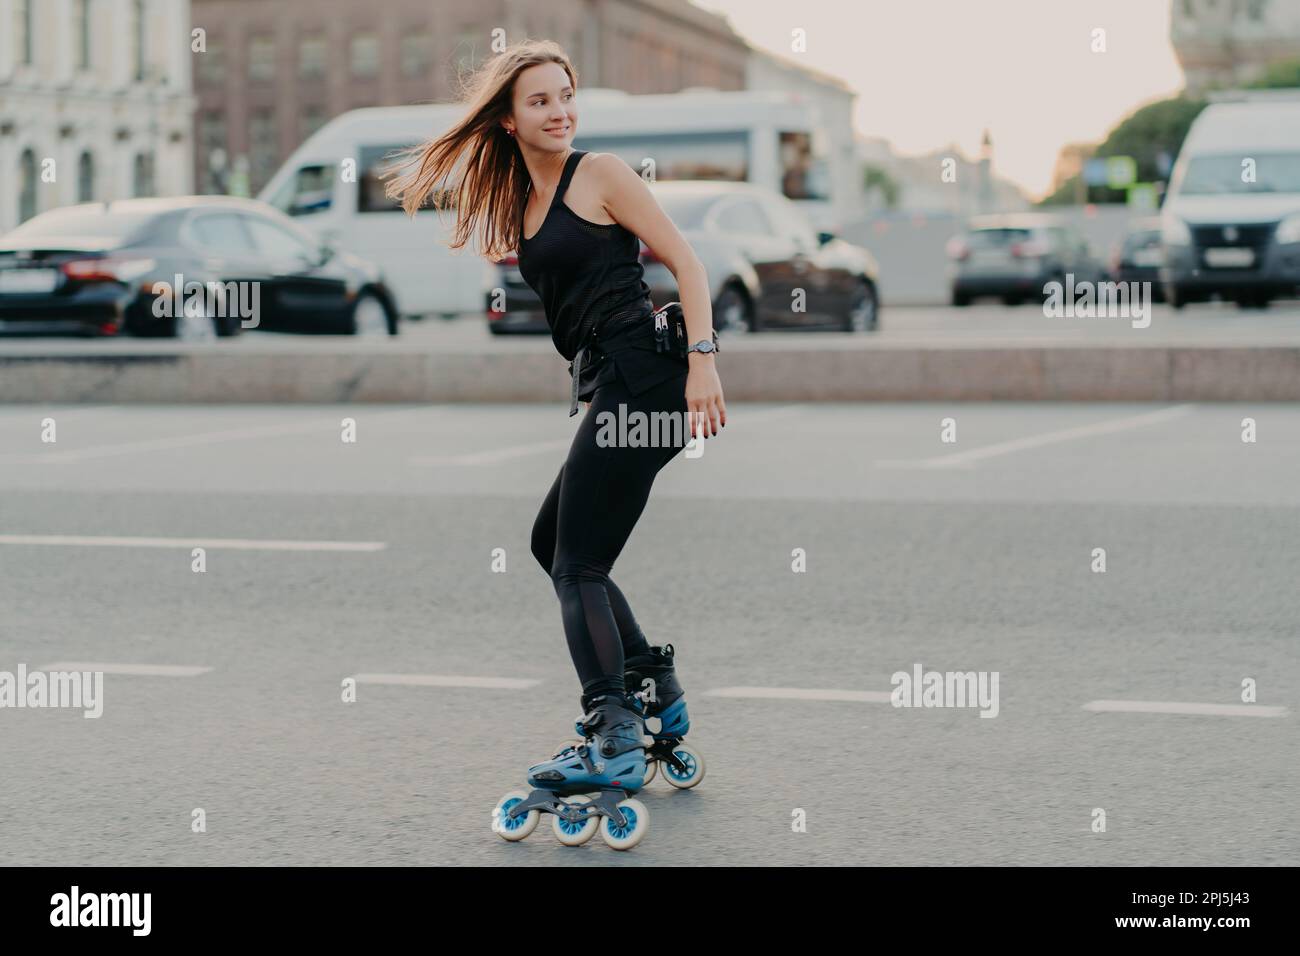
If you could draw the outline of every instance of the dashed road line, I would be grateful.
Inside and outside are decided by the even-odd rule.
[[[1128,700],[1094,700],[1083,705],[1081,709],[1097,712],[1152,713],[1225,716],[1268,717],[1282,717],[1287,715],[1287,708],[1283,706],[1267,706],[1252,704],[1226,704]]]
[[[969,467],[974,462],[1018,451],[1095,435],[1113,433],[1157,424],[1184,416],[1196,407],[1193,402],[1142,414],[1033,435],[945,455],[915,459],[882,459],[875,462],[879,467],[924,468]]]

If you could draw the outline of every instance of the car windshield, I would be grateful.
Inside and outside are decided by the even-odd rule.
[[[1205,155],[1192,158],[1186,167],[1179,190],[1182,195],[1202,195],[1268,193],[1300,193],[1300,153],[1268,153],[1243,150],[1237,153]]]
[[[668,216],[679,229],[698,229],[708,209],[716,200],[718,196],[685,195],[675,194],[660,191],[655,193],[655,197]]]
[[[123,241],[137,233],[148,222],[156,216],[154,212],[120,211],[105,212],[102,205],[89,208],[77,207],[50,211],[35,217],[19,226],[5,237],[6,241],[23,240],[69,238],[73,237]]]

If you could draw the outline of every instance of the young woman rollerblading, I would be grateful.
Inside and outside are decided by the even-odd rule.
[[[531,551],[551,579],[559,601],[566,642],[581,684],[580,740],[527,771],[531,793],[513,792],[497,803],[492,828],[506,839],[523,839],[546,811],[562,843],[584,842],[599,825],[608,844],[622,850],[638,843],[648,823],[646,808],[627,796],[641,789],[659,762],[674,786],[693,786],[703,775],[703,760],[681,740],[689,725],[670,646],[651,648],[610,572],[645,507],[655,476],[692,438],[713,438],[727,421],[718,369],[706,270],[637,174],[618,156],[573,149],[579,119],[576,72],[560,47],[548,41],[522,41],[487,62],[471,82],[465,117],[449,131],[416,150],[386,189],[411,214],[463,162],[456,200],[455,249],[467,244],[477,228],[484,254],[495,261],[516,250],[520,274],[541,300],[556,350],[571,363],[570,416],[584,400],[589,408],[533,524]],[[597,440],[603,423],[630,419],[637,412],[648,420],[679,419],[672,441]],[[677,279],[680,301],[655,312],[638,256],[643,240]],[[661,723],[650,742],[647,765],[646,717]]]

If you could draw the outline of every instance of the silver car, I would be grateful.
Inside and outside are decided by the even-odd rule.
[[[1072,273],[1076,280],[1098,281],[1102,267],[1091,251],[1085,238],[1068,222],[1048,214],[1019,214],[976,217],[969,222],[965,231],[949,240],[947,252],[951,261],[948,270],[952,306],[965,306],[978,296],[997,296],[1007,305],[1017,305],[1026,300],[1042,301],[1044,285],[1054,280],[1065,284],[1066,273]]]

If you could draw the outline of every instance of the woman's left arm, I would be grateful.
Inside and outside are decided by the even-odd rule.
[[[713,327],[707,271],[675,225],[662,209],[641,177],[616,154],[603,153],[594,155],[588,162],[604,208],[614,220],[639,237],[669,269],[676,279],[689,341],[712,340]],[[710,438],[726,423],[726,410],[714,353],[690,352],[686,397],[693,433],[697,431]]]

